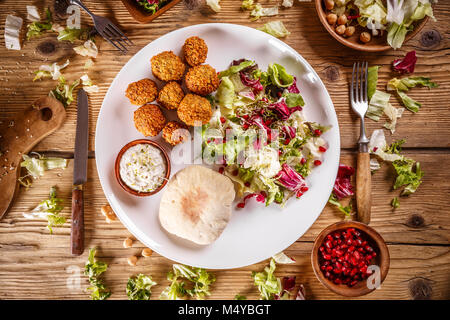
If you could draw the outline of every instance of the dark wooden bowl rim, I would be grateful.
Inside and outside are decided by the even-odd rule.
[[[337,34],[333,28],[329,24],[326,19],[326,14],[322,6],[323,0],[315,0],[316,11],[321,22],[327,31],[338,41],[344,45],[355,50],[370,52],[379,52],[388,50],[393,48],[386,43],[386,45],[374,44],[371,45],[370,42],[366,44],[350,41],[346,38],[342,36]],[[407,33],[405,39],[404,43],[405,43],[416,35],[424,27],[430,17],[427,16],[416,24],[413,31]]]
[[[122,2],[131,15],[137,22],[142,23],[149,23],[170,9],[181,1],[182,0],[172,0],[157,11],[153,14],[147,13],[144,11],[137,5],[135,0],[122,0]]]
[[[335,231],[352,227],[361,231],[376,245],[378,253],[376,260],[380,268],[380,285],[385,279],[389,270],[390,260],[389,251],[385,242],[379,233],[372,228],[362,223],[354,221],[342,221],[333,224],[324,229],[316,238],[314,244],[311,254],[311,261],[314,273],[321,283],[330,290],[340,295],[347,297],[355,297],[365,295],[376,289],[369,289],[366,284],[365,280],[359,282],[353,287],[349,287],[344,284],[336,284],[324,277],[319,265],[319,248],[327,235]]]
[[[167,153],[163,147],[155,141],[147,139],[137,139],[126,144],[119,152],[116,158],[115,165],[115,175],[118,182],[121,187],[127,192],[133,195],[141,197],[150,196],[155,194],[165,187],[170,177],[171,170],[171,166],[170,159]],[[162,184],[158,188],[151,192],[140,192],[131,188],[121,179],[120,174],[120,162],[123,155],[129,148],[139,144],[149,144],[157,148],[161,151],[166,162],[166,173],[165,178]]]

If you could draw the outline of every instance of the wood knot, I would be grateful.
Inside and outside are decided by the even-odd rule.
[[[44,41],[38,44],[36,48],[37,53],[45,57],[51,56],[55,54],[57,50],[57,45],[54,41],[50,40],[46,40],[48,41]]]
[[[425,226],[425,221],[423,217],[421,215],[417,214],[412,214],[408,219],[406,225],[412,228],[420,228]]]
[[[410,294],[413,300],[427,300],[431,299],[432,294],[432,290],[431,281],[427,279],[421,278],[417,278],[410,280],[408,285]]]
[[[339,79],[340,75],[339,68],[335,66],[330,66],[326,68],[325,68],[324,72],[325,76],[328,81],[336,81]]]
[[[442,38],[440,34],[437,30],[430,30],[422,33],[421,37],[420,42],[423,47],[432,47],[437,45],[441,42]]]

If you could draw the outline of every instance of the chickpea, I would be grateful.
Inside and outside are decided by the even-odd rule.
[[[101,212],[106,218],[106,220],[109,224],[109,222],[117,220],[117,218],[114,212],[110,206],[111,205],[105,205],[101,207]]]
[[[331,13],[326,16],[326,18],[327,20],[330,25],[334,25],[336,23],[337,19],[337,15],[333,13]]]
[[[371,41],[371,37],[370,33],[366,32],[362,32],[360,36],[360,41],[364,43],[367,43]]]
[[[128,264],[132,266],[136,266],[138,258],[135,256],[130,256],[127,260]]]
[[[333,9],[335,4],[334,1],[335,0],[324,0],[324,3],[327,10],[331,10]]]
[[[337,34],[342,35],[344,34],[346,30],[346,26],[344,25],[340,25],[338,26],[337,26],[335,30]]]
[[[343,15],[340,15],[337,21],[337,22],[339,25],[343,25],[347,23],[348,19],[347,21],[347,16],[345,14],[341,14]]]
[[[124,248],[128,248],[132,247],[133,241],[130,237],[128,237],[124,240],[123,245]]]
[[[349,37],[353,35],[355,31],[356,30],[354,26],[350,26],[346,28],[345,32],[345,36]]]
[[[144,250],[143,248],[141,255],[144,257],[150,257],[152,255],[153,251],[151,249],[147,248],[145,248]]]

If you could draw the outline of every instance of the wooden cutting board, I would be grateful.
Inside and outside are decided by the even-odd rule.
[[[19,188],[18,180],[21,169],[20,165],[23,154],[27,154],[37,143],[60,127],[64,121],[66,116],[66,112],[62,103],[55,99],[50,97],[44,97],[37,100],[28,108],[22,112],[13,119],[4,121],[0,126],[0,220],[11,206]]]

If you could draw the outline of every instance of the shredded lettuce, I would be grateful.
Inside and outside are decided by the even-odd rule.
[[[24,218],[37,219],[35,218],[43,219],[47,219],[48,223],[47,227],[52,235],[53,231],[53,227],[57,227],[62,225],[66,222],[66,218],[59,213],[63,210],[63,200],[56,197],[56,188],[54,185],[50,190],[50,198],[46,200],[41,201],[34,209],[27,213],[23,213]]]
[[[422,178],[424,174],[420,167],[420,163],[415,161],[411,159],[407,159],[401,160],[397,160],[392,163],[397,174],[397,176],[393,188],[397,189],[405,185],[405,187],[401,194],[405,196],[414,193],[422,182]]]
[[[276,63],[274,63],[269,65],[268,70],[268,74],[273,84],[279,87],[285,88],[289,87],[293,84],[294,80],[293,76],[287,73],[286,69],[282,66]]]
[[[269,266],[265,267],[262,272],[252,272],[252,276],[254,283],[257,287],[260,292],[260,296],[262,300],[275,300],[276,296],[280,294],[282,290],[281,282],[279,278],[275,277],[274,273],[276,268],[276,264],[274,259],[271,259]]]
[[[294,0],[283,0],[282,4],[280,4],[284,7],[288,8],[293,6],[294,2]]]
[[[206,0],[206,4],[214,11],[216,12],[220,12],[221,10],[220,3],[219,5],[220,0]]]
[[[139,274],[135,277],[130,277],[127,282],[126,293],[129,300],[150,300],[151,292],[151,287],[157,284],[157,283],[153,281],[151,276],[147,276],[143,274]]]
[[[59,41],[69,41],[73,43],[76,40],[87,40],[89,35],[89,30],[80,28],[81,29],[66,27],[60,31],[57,37],[58,42]]]
[[[65,107],[69,106],[73,101],[74,99],[73,95],[73,91],[80,83],[79,79],[75,80],[71,85],[68,84],[63,76],[59,77],[59,82],[57,86],[51,92],[50,90],[49,96],[54,98],[60,101],[64,106]]]
[[[261,17],[270,16],[274,16],[278,14],[278,6],[276,6],[268,8],[263,8],[258,2],[254,7],[250,14],[253,18],[253,20],[257,20]]]
[[[398,95],[401,99],[404,106],[409,110],[415,113],[418,112],[419,108],[421,107],[421,103],[418,102],[411,98],[405,93],[411,88],[418,86],[424,86],[429,88],[433,88],[438,87],[438,84],[432,82],[430,78],[426,77],[408,77],[400,79],[394,78],[389,81],[387,85],[387,91],[396,91]]]
[[[39,36],[46,31],[51,30],[52,28],[52,15],[51,11],[47,8],[45,12],[46,16],[46,20],[41,22],[42,21],[35,21],[27,25],[28,30],[26,35],[27,39],[28,40],[29,40],[34,37]]]
[[[389,100],[391,95],[387,93],[381,91],[375,90],[370,100],[368,109],[366,115],[369,118],[375,121],[379,121],[380,118],[384,112],[385,109],[389,103]]]
[[[233,83],[228,76],[223,76],[222,79],[216,94],[216,98],[220,106],[227,109],[232,110],[233,108],[233,104],[235,96],[235,91]]]
[[[368,87],[367,92],[369,100],[370,100],[375,92],[377,87],[378,77],[378,71],[380,67],[378,66],[372,66],[368,68]]]
[[[254,0],[243,0],[241,5],[241,9],[244,10],[252,10],[254,7]]]
[[[291,33],[286,29],[282,21],[272,21],[267,23],[262,27],[258,28],[258,30],[265,32],[273,36],[278,38],[282,38],[287,36]]]
[[[292,258],[288,256],[283,252],[281,252],[271,257],[275,260],[276,263],[281,264],[291,264],[295,263],[295,260]]]
[[[402,117],[405,108],[397,108],[393,107],[390,103],[388,103],[384,110],[384,112],[388,117],[390,120],[390,122],[386,122],[384,125],[385,128],[390,130],[392,134],[395,133],[396,127],[397,119]]]
[[[238,294],[236,294],[234,298],[234,300],[247,300],[246,296]]]
[[[358,23],[364,27],[366,27],[371,30],[371,31],[374,36],[378,35],[380,30],[386,29],[386,20],[387,10],[381,0],[355,0],[354,4],[359,10],[360,17],[358,19]]]
[[[94,93],[99,91],[99,87],[96,85],[94,85],[92,81],[87,74],[82,75],[80,78],[82,82],[83,88],[87,93]]]
[[[398,197],[394,197],[391,202],[391,205],[394,211],[396,209],[400,206],[400,203]]]
[[[329,198],[328,202],[331,204],[335,205],[339,211],[341,211],[346,216],[351,216],[353,210],[351,202],[350,202],[348,206],[345,206],[340,203],[336,196],[332,193]]]
[[[85,269],[84,274],[88,276],[89,282],[91,286],[87,288],[91,293],[91,300],[104,300],[110,297],[111,293],[105,286],[100,278],[101,274],[105,272],[108,266],[105,262],[97,261],[95,258],[96,252],[96,248],[91,248],[89,252],[88,260],[85,265]]]
[[[37,179],[43,175],[45,171],[54,169],[58,168],[65,169],[67,166],[68,160],[61,158],[49,157],[51,158],[44,157],[37,153],[35,153],[38,157],[31,157],[28,155],[22,155],[23,160],[19,166],[26,168],[27,172],[25,176],[19,178],[18,180],[22,185],[26,187],[30,187],[32,183],[29,178]]]
[[[168,272],[167,278],[171,281],[171,285],[166,288],[161,294],[160,299],[165,300],[175,300],[182,299],[186,294],[199,300],[204,299],[211,294],[210,291],[210,285],[215,282],[215,276],[207,272],[205,269],[192,267],[178,264],[173,264],[173,271]],[[192,283],[192,289],[185,289],[186,284],[184,279]]]
[[[27,20],[34,22],[39,21],[41,20],[40,15],[36,6],[32,5],[28,5],[26,6],[27,12]]]
[[[69,65],[70,61],[67,59],[65,63],[59,66],[56,62],[50,65],[40,65],[39,70],[34,72],[35,74],[35,78],[34,76],[33,81],[40,80],[46,78],[52,78],[53,80],[57,80],[62,76],[61,71],[61,70],[65,68]]]
[[[219,78],[222,78],[226,76],[228,77],[234,74],[238,73],[243,70],[255,64],[253,61],[249,60],[244,60],[244,61],[237,65],[233,65],[228,68],[228,69],[223,71],[219,73]]]
[[[82,56],[86,56],[94,58],[96,58],[98,54],[98,49],[94,41],[89,39],[90,40],[85,41],[83,45],[77,46],[73,48],[76,53]]]

